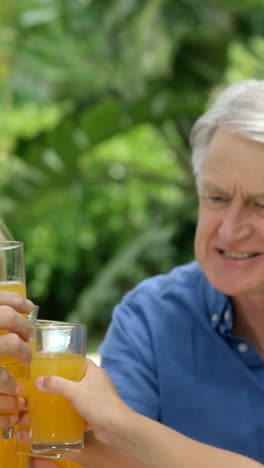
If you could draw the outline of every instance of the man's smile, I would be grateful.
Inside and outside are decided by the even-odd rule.
[[[259,255],[259,253],[255,253],[237,252],[228,251],[224,250],[220,250],[220,253],[226,257],[229,258],[233,259],[237,259],[241,260],[242,259],[246,259],[254,257],[258,255]]]

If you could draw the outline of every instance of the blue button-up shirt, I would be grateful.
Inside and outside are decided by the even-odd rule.
[[[200,270],[196,261],[188,265],[176,268],[166,275],[161,275],[145,280],[125,296],[121,304],[115,308],[112,322],[105,339],[99,350],[102,356],[102,365],[113,379],[122,398],[135,410],[167,425],[194,439],[222,448],[240,453],[264,462],[264,363],[250,344],[232,333],[233,309],[229,298],[213,288]]]

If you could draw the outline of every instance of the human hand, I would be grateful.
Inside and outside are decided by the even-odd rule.
[[[31,352],[29,346],[25,343],[28,341],[30,333],[30,326],[26,319],[22,314],[28,314],[34,310],[34,304],[29,300],[17,293],[0,291],[0,356],[7,355],[11,355],[21,361],[22,363],[29,364],[31,360]],[[8,330],[9,333],[1,334],[1,330]]]
[[[30,333],[30,328],[25,317],[21,314],[29,314],[34,308],[34,304],[19,294],[11,292],[0,291],[0,356],[10,355],[25,364],[29,364],[31,360],[31,352],[27,343]],[[0,428],[5,429],[9,428],[16,424],[19,418],[19,413],[25,409],[25,400],[19,396],[23,390],[21,384],[17,384],[4,367],[5,363],[0,361],[3,367],[0,367]]]
[[[21,384],[16,382],[9,374],[6,369],[0,367],[0,428],[5,429],[9,428],[17,423],[19,419],[19,413],[25,409],[25,400],[19,396],[23,392],[23,388]],[[1,414],[3,410],[6,413]]]
[[[127,420],[130,412],[132,411],[120,398],[114,385],[104,370],[98,367],[91,361],[87,359],[87,368],[85,376],[80,382],[75,382],[56,376],[48,376],[40,377],[35,380],[35,384],[39,390],[49,393],[57,393],[67,398],[76,409],[84,418],[86,422],[85,447],[80,453],[67,453],[67,458],[73,462],[86,468],[100,468],[104,466],[108,468],[115,468],[118,466],[126,466],[129,468],[138,468],[138,464],[132,463],[130,458],[118,449],[118,445],[115,438],[122,429],[123,422]],[[56,468],[56,461],[32,458],[30,462],[30,468]],[[18,431],[15,436],[20,440],[29,440],[29,434],[24,431]],[[23,424],[27,423],[25,414]]]
[[[78,467],[91,468],[119,468],[123,467],[130,468],[146,468],[146,467],[138,464],[138,462],[130,457],[125,453],[108,445],[103,444],[95,439],[92,432],[90,431],[85,433],[85,448],[80,452],[68,452],[64,455],[68,458],[60,461],[37,458],[35,457],[30,459],[29,468],[56,468],[63,465],[68,468]]]
[[[48,376],[40,377],[35,380],[35,384],[38,389],[47,393],[57,393],[65,397],[85,419],[86,423],[86,430],[92,430],[97,440],[106,444],[112,444],[113,438],[112,430],[114,425],[115,420],[125,416],[129,410],[126,404],[121,400],[113,383],[105,371],[94,364],[91,360],[87,360],[87,368],[85,376],[80,382],[75,382],[56,376]]]

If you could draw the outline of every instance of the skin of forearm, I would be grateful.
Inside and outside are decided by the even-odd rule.
[[[68,456],[71,460],[85,468],[125,468],[146,468],[146,466],[141,463],[134,457],[126,453],[122,450],[109,445],[110,441],[106,444],[99,441],[95,439],[92,432],[86,432],[85,435],[85,447],[80,454],[72,454]]]
[[[191,439],[169,428],[138,414],[127,408],[127,417],[123,416],[116,421],[116,426],[112,431],[112,439],[111,443],[117,448],[136,458],[137,460],[150,468],[160,468],[160,466],[166,466],[166,468],[220,468],[227,466],[234,468],[260,468],[264,466],[255,461],[241,455],[204,444]]]

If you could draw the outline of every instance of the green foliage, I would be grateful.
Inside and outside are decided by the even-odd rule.
[[[28,295],[41,305],[42,317],[79,320],[89,324],[91,329],[102,331],[108,324],[113,306],[127,290],[149,275],[166,272],[176,264],[193,259],[193,241],[196,219],[196,194],[190,164],[189,133],[194,121],[219,89],[228,83],[251,76],[263,78],[263,0],[224,1],[166,0],[7,0],[0,5],[0,93],[2,105],[0,111],[0,210],[14,237],[25,241]]]

